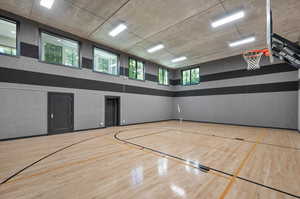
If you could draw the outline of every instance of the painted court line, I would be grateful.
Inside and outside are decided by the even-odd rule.
[[[58,153],[69,148],[78,144],[86,142],[97,138],[105,136],[111,134],[111,132],[109,133],[98,136],[96,136],[82,140],[77,142],[64,147],[57,150],[49,154],[44,156],[36,161],[28,165],[22,169],[13,174],[0,183],[0,187],[3,184],[7,183],[9,181],[24,171],[28,169],[38,163],[45,159]]]
[[[24,176],[10,180],[11,181],[6,182],[6,184],[10,184],[11,183],[20,181],[29,179],[35,177],[47,174],[52,172],[55,171],[69,167],[78,165],[91,162],[97,160],[107,157],[116,153],[119,153],[124,151],[124,149],[120,150],[122,151],[116,151],[102,155],[91,157],[87,159],[83,160],[81,160],[64,164],[61,165],[56,167],[50,168],[46,170],[26,176]]]
[[[250,157],[256,149],[257,144],[267,135],[260,135],[257,139],[255,144],[253,144],[251,148],[246,155],[235,172],[234,172],[233,176],[232,176],[230,181],[227,185],[225,189],[219,198],[220,199],[224,199],[228,193],[229,193],[232,188],[232,187],[235,182],[237,177],[243,168],[246,164]]]
[[[233,174],[228,173],[220,170],[202,165],[201,165],[207,173],[212,171],[226,175],[231,177],[231,180],[220,197],[226,198],[225,197],[231,188],[236,179],[238,179],[246,181],[257,185],[268,189],[288,195],[300,199],[300,196],[295,195],[266,185],[257,182],[238,176],[238,175],[247,162],[251,154],[255,151],[256,147],[263,139],[266,135],[267,134],[263,134],[259,136],[258,136],[256,140],[256,141],[248,152],[245,158],[244,158],[236,172]],[[118,134],[119,134],[126,131],[118,131],[120,132],[114,134],[114,138],[119,141],[123,143],[131,144],[132,145],[140,148],[140,150],[147,149],[152,152],[160,154],[164,156],[168,156],[175,159],[179,161],[187,162],[188,161],[183,158],[179,157],[169,154],[150,148],[128,141],[118,138]],[[203,172],[203,171],[200,167],[196,168]]]
[[[215,137],[226,139],[228,139],[242,142],[255,143],[256,141],[249,140],[241,138],[235,138],[223,136],[216,135],[210,134],[208,134],[197,132],[185,130],[182,130],[182,131],[193,134],[197,135],[197,134],[199,135]],[[288,146],[273,144],[271,143],[261,142],[257,144],[262,145],[267,145],[275,147],[284,148],[294,150],[300,150],[300,148]]]

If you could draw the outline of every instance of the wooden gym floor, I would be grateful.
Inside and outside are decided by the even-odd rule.
[[[103,198],[152,198],[192,198],[215,199],[229,198],[236,199],[285,199],[300,198],[300,135],[296,131],[199,123],[185,122],[181,125],[176,121],[171,121],[89,131],[9,141],[0,142],[0,198],[6,199],[21,198],[49,198],[53,199],[78,198],[90,199]],[[17,172],[28,166],[29,167],[19,173]]]

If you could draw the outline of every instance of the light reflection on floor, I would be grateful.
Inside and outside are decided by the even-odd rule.
[[[170,186],[173,192],[177,195],[181,197],[185,197],[186,193],[185,194],[185,190],[180,187],[176,185],[173,184]]]
[[[164,158],[160,158],[159,160],[158,158],[158,172],[159,176],[162,176],[167,175],[168,167],[168,159]]]
[[[141,165],[140,167],[139,167],[132,169],[131,173],[132,183],[134,185],[139,185],[143,184],[144,177],[143,168]]]

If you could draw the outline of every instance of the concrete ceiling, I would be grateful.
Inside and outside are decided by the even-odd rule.
[[[50,26],[55,27],[93,41],[101,43],[172,68],[177,68],[196,64],[240,54],[246,49],[261,48],[266,47],[265,32],[266,21],[265,12],[265,0],[151,0],[55,0],[53,7],[49,10],[39,5],[40,0],[0,0],[0,8],[28,18]],[[293,41],[298,41],[300,34],[300,0],[272,0],[272,4],[274,25],[274,32],[282,35]],[[234,23],[213,29],[209,23],[215,19],[242,8],[246,13],[246,17]],[[250,35],[255,35],[257,39],[255,43],[235,48],[228,47],[228,42],[237,40]],[[128,29],[113,39],[107,34],[121,22],[127,23]],[[147,53],[147,49],[162,42],[165,46],[165,49],[152,54]],[[186,56],[188,60],[175,64],[170,61],[179,56]]]

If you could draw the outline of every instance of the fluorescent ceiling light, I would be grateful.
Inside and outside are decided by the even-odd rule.
[[[149,53],[153,53],[160,50],[164,48],[164,45],[163,44],[159,44],[147,50],[148,52]]]
[[[218,27],[225,24],[229,23],[244,17],[245,15],[244,11],[240,11],[240,12],[235,13],[223,18],[213,22],[212,24],[211,22],[211,26],[214,28]]]
[[[51,9],[54,2],[54,0],[41,0],[40,3],[40,5],[49,9]]]
[[[257,39],[254,37],[249,37],[247,38],[233,42],[228,45],[231,47],[233,47],[249,43],[253,42]]]
[[[180,57],[179,57],[172,60],[173,64],[174,63],[186,60],[187,58],[184,56]]]
[[[127,29],[127,26],[124,24],[120,24],[110,32],[109,33],[110,36],[115,37],[116,36],[126,29]]]

